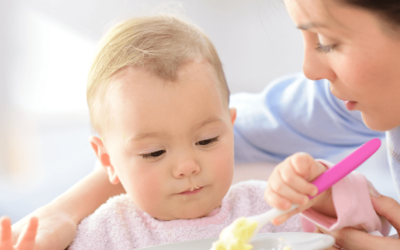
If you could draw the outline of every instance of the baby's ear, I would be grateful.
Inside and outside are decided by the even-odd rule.
[[[92,136],[88,139],[94,151],[97,158],[100,162],[102,166],[106,171],[109,177],[110,182],[113,184],[117,184],[119,183],[119,179],[114,168],[111,164],[110,159],[110,157],[106,149],[102,140],[96,136]]]
[[[236,116],[237,112],[236,108],[230,108],[230,112],[231,122],[233,126],[235,121],[236,120]]]

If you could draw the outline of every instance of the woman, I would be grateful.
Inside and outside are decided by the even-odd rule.
[[[349,111],[361,110],[362,121],[369,128],[376,131],[387,131],[386,136],[388,143],[388,158],[398,193],[400,189],[400,83],[400,2],[392,0],[375,1],[369,0],[286,0],[285,3],[289,13],[296,25],[301,30],[304,40],[305,48],[304,73],[307,78],[316,81],[320,79],[327,79],[331,84],[323,86],[325,93],[329,89],[332,94],[342,101]],[[336,244],[346,249],[400,249],[400,241],[396,239],[374,237],[348,228],[332,234],[336,237]],[[400,204],[386,197],[371,197],[372,201],[377,212],[385,217],[398,231],[400,228]],[[319,113],[318,101],[329,105],[329,95],[323,94],[324,90],[317,92],[317,87],[308,91],[314,91],[313,95],[308,102],[308,109],[301,114],[307,118],[314,117]],[[353,122],[340,119],[345,117],[338,106],[331,106],[328,110],[329,114],[338,116],[339,121],[349,125]],[[320,128],[316,128],[315,133],[320,134],[319,140],[325,140],[331,136],[319,132],[331,133],[323,126],[329,126],[329,122],[325,121]],[[348,128],[361,135],[363,129],[353,126]],[[289,106],[298,108],[298,100],[291,100]],[[295,79],[293,85],[298,84]]]
[[[323,157],[361,144],[373,137],[382,137],[385,130],[388,143],[389,159],[397,188],[400,184],[400,97],[400,1],[393,0],[285,0],[286,5],[291,16],[303,35],[305,44],[304,74],[309,80],[302,75],[295,75],[279,79],[267,87],[262,93],[254,95],[241,94],[233,96],[231,105],[238,108],[238,116],[235,127],[235,148],[237,161],[281,160],[296,151],[307,151],[315,157]],[[91,213],[110,196],[123,192],[122,186],[111,188],[104,173],[99,169],[76,185],[69,191],[48,205],[34,212],[40,219],[38,238],[38,249],[64,249],[72,240],[77,223],[84,217]],[[400,249],[400,240],[373,236],[353,229],[343,229],[334,233],[337,245],[347,249]],[[400,230],[400,205],[388,197],[380,196],[371,198],[377,212],[386,218],[396,229]],[[13,230],[20,231],[27,222],[26,218],[15,225]]]

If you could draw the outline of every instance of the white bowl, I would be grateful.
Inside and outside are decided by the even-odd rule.
[[[300,233],[288,232],[286,233],[268,233],[258,234],[251,243],[254,247],[253,250],[282,250],[284,246],[289,246],[291,250],[316,250],[325,249],[331,247],[335,241],[333,237],[329,235],[320,234],[312,233]],[[196,240],[155,246],[146,248],[141,248],[148,250],[209,250],[214,242],[218,240],[218,238],[208,238],[206,239]],[[281,239],[284,239],[283,245]]]

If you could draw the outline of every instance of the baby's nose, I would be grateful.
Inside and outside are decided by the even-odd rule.
[[[177,178],[181,178],[186,177],[191,175],[195,175],[199,173],[200,171],[200,167],[198,163],[193,159],[188,159],[178,164],[174,171],[174,176]]]

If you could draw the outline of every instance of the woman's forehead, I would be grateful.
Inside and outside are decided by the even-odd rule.
[[[326,0],[285,0],[285,3],[290,14],[295,20],[297,25],[307,27],[313,26],[318,27],[324,27],[332,25],[332,18],[340,5],[334,2],[336,1]]]
[[[377,16],[363,9],[344,4],[339,0],[286,0],[285,3],[289,12],[289,13],[299,29],[307,30],[324,31],[337,32],[339,35],[348,34],[372,35],[371,32],[381,28],[381,24]]]

